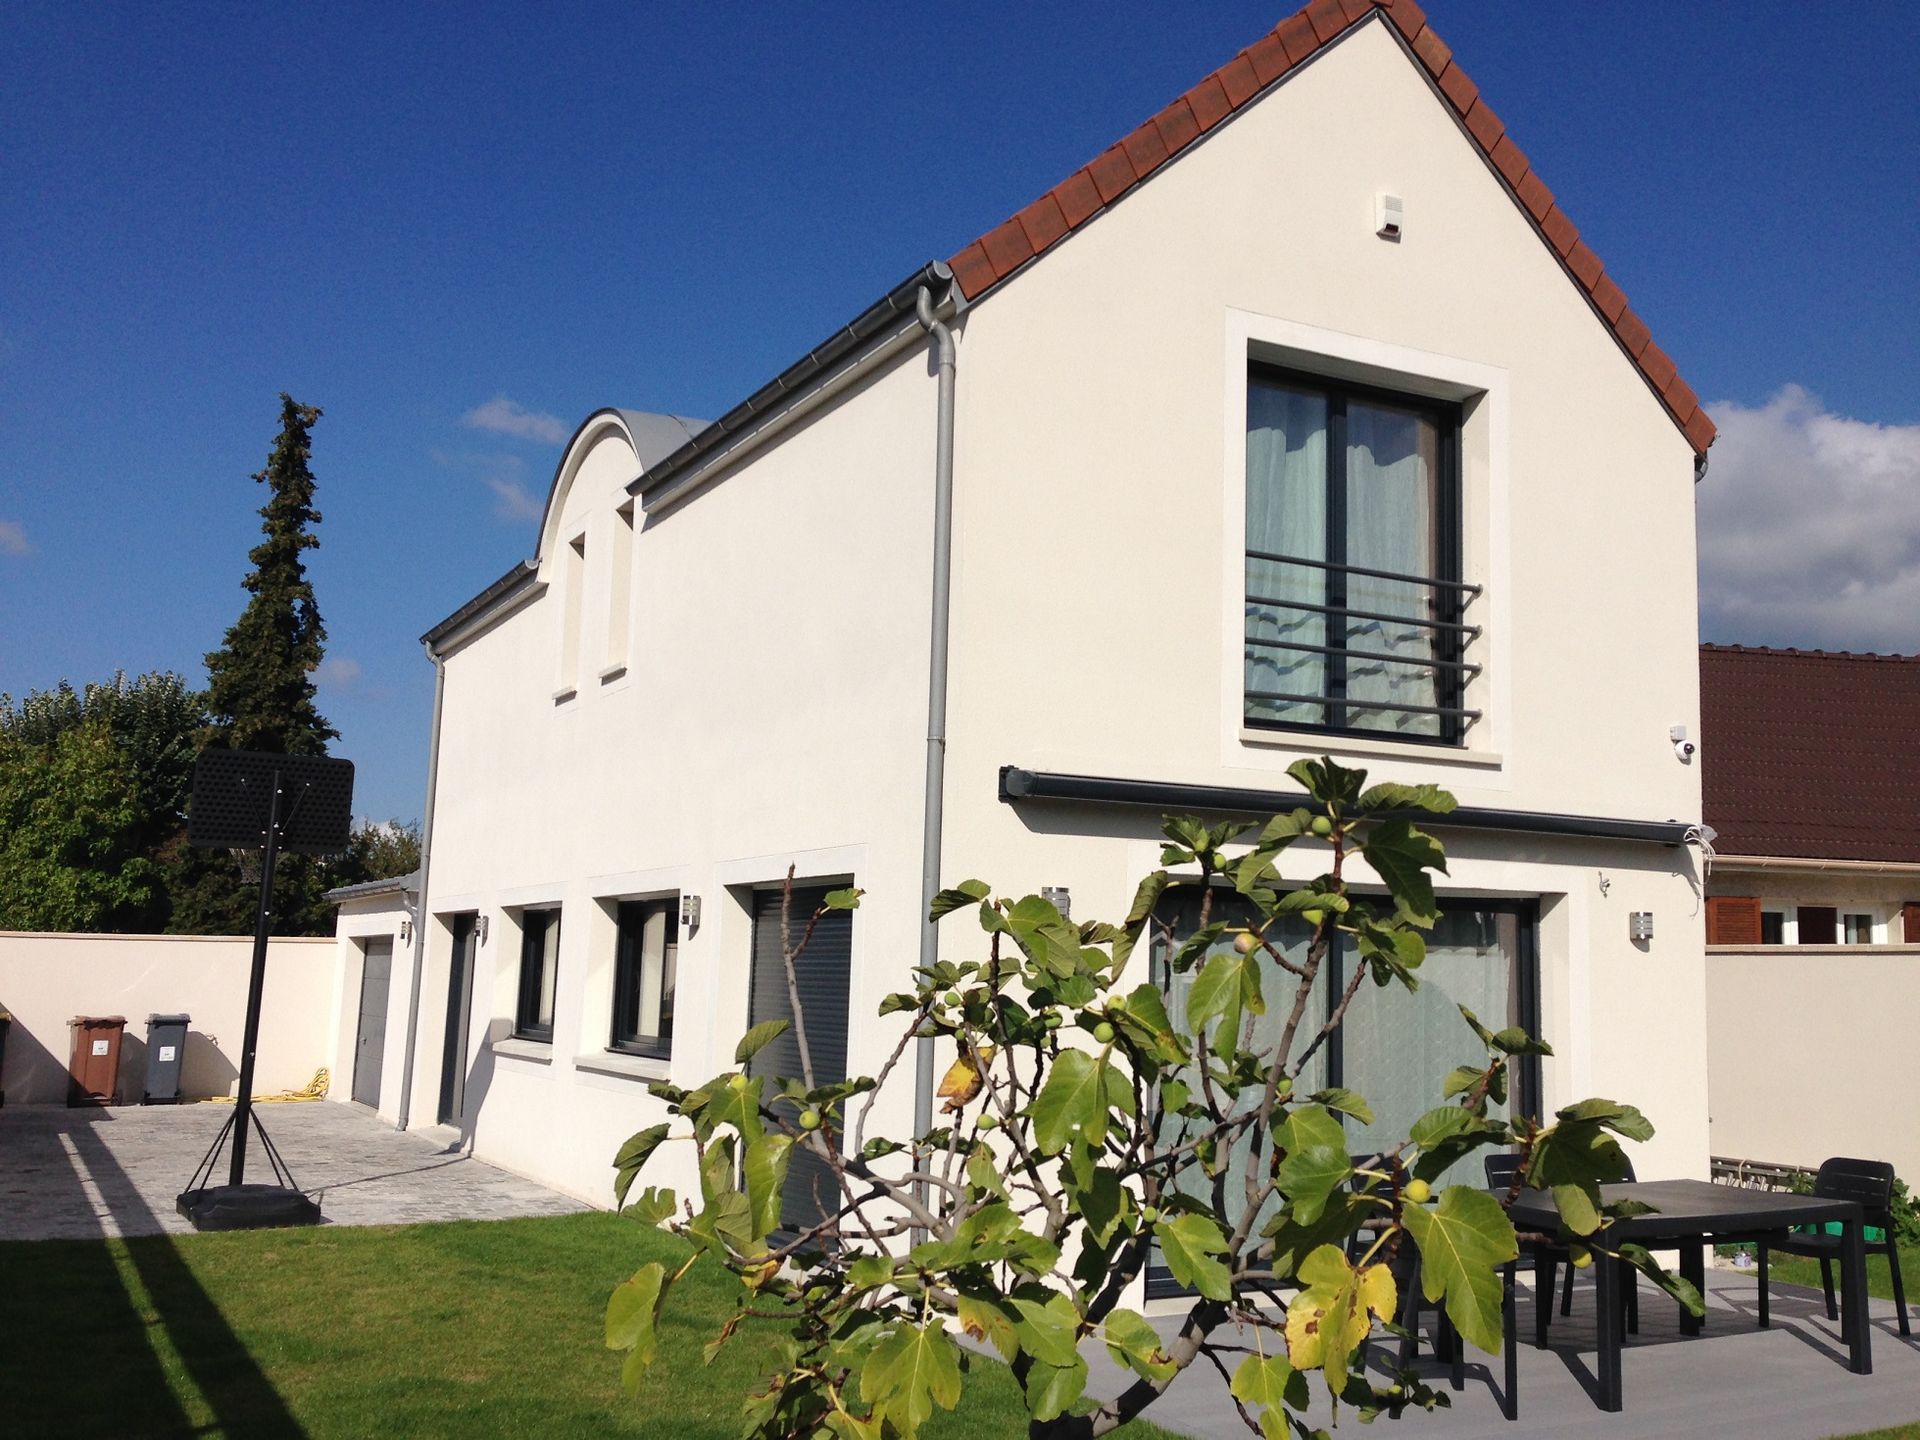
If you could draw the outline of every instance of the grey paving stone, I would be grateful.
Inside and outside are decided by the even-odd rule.
[[[223,1104],[72,1109],[61,1107],[0,1107],[0,1241],[192,1232],[174,1202],[233,1109]],[[326,1224],[369,1225],[575,1213],[588,1206],[447,1147],[444,1141],[397,1131],[363,1108],[334,1101],[260,1106],[265,1126],[299,1186],[319,1201]],[[266,1178],[268,1164],[256,1141],[249,1149],[247,1178]]]

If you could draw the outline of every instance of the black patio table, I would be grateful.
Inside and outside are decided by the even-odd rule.
[[[1748,1239],[1798,1226],[1838,1222],[1844,1227],[1841,1251],[1843,1283],[1842,1336],[1849,1346],[1849,1369],[1859,1375],[1871,1374],[1862,1211],[1856,1202],[1727,1186],[1695,1179],[1602,1185],[1605,1201],[1631,1200],[1650,1207],[1652,1212],[1614,1221],[1606,1232],[1609,1243],[1635,1242],[1652,1249],[1679,1249],[1681,1274],[1704,1292],[1705,1244]],[[1622,1267],[1603,1261],[1595,1266],[1598,1349],[1598,1408],[1614,1413],[1622,1409],[1621,1351],[1622,1331],[1618,1308]],[[1510,1217],[1518,1229],[1557,1233],[1560,1219],[1551,1191],[1523,1190],[1510,1206]],[[1682,1333],[1697,1334],[1701,1321],[1682,1310]],[[1536,1305],[1544,1316],[1546,1303],[1536,1287]]]

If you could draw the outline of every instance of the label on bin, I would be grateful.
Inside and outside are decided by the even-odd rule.
[[[91,1052],[93,1056],[106,1056],[109,1051],[109,1042],[105,1040],[93,1040]]]
[[[169,1046],[161,1046],[159,1050],[159,1060],[164,1063],[174,1061],[177,1047]]]

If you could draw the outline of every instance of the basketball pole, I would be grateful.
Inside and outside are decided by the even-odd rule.
[[[233,1133],[229,1183],[237,1187],[243,1184],[247,1145],[252,1118],[252,1096],[269,936],[271,928],[273,890],[280,826],[282,772],[274,769],[268,823],[265,836],[260,895],[254,941],[240,1074]]]

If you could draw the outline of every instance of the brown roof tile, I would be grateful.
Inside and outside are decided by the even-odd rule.
[[[1696,450],[1703,453],[1716,429],[1626,301],[1518,147],[1413,0],[1314,0],[1269,33],[1026,210],[956,254],[949,262],[962,294],[973,300],[1099,213],[1312,55],[1379,12],[1386,17],[1462,119],[1469,134],[1579,285]]]
[[[1701,647],[1702,733],[1700,737],[1704,818],[1718,833],[1714,846],[1722,854],[1920,863],[1920,658],[1707,645]]]

